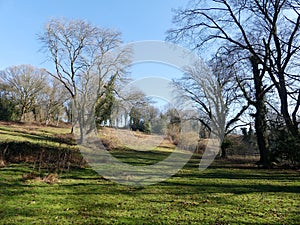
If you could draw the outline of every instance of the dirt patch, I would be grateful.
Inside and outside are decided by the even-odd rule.
[[[47,175],[43,178],[43,182],[50,184],[58,183],[59,182],[59,178],[58,174],[55,174],[51,173]]]

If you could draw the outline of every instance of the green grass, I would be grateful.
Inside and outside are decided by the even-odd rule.
[[[300,186],[299,173],[291,171],[276,171],[249,169],[212,168],[201,172],[196,169],[183,169],[178,174],[163,182],[155,185],[140,188],[120,185],[103,179],[89,168],[73,170],[69,173],[61,175],[60,182],[52,185],[36,180],[23,181],[22,175],[31,172],[30,165],[24,164],[20,165],[16,164],[0,169],[0,224],[124,224],[299,224],[300,218],[299,214]]]
[[[224,167],[221,161],[217,161],[208,169],[202,172],[198,170],[199,157],[194,157],[187,165],[174,176],[163,182],[151,186],[139,187],[125,186],[105,179],[89,168],[71,169],[69,173],[62,173],[58,183],[48,184],[37,179],[25,180],[21,177],[33,171],[33,164],[10,164],[0,169],[0,224],[300,224],[300,173],[292,170],[266,170],[254,168],[231,168],[228,164]],[[130,150],[113,150],[112,153],[123,161],[137,165],[145,165],[154,163],[165,158],[171,151],[161,148],[155,150],[142,152]],[[43,127],[44,131],[37,129],[31,132],[50,138],[54,137],[58,130]],[[12,133],[19,128],[3,127]],[[41,176],[45,176],[47,171],[43,170]],[[68,132],[68,129],[62,129],[61,132]],[[0,140],[7,140],[2,137],[0,133]]]

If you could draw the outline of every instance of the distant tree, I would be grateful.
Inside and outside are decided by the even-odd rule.
[[[144,132],[142,125],[143,118],[142,109],[142,108],[137,107],[133,107],[130,111],[130,115],[129,113],[130,119],[130,128],[134,131],[139,131]]]
[[[46,74],[45,70],[36,68],[32,66],[28,65],[22,65],[10,67],[1,72],[2,79],[7,87],[7,91],[9,91],[11,99],[14,101],[19,112],[19,121],[26,121],[25,114],[33,111],[36,104],[37,98],[45,86],[45,80]]]
[[[68,101],[69,97],[68,93],[62,85],[58,80],[51,77],[47,79],[49,81],[45,88],[44,88],[39,100],[40,102],[40,108],[42,115],[43,113],[42,119],[45,123],[47,125],[51,123],[55,123],[57,124],[60,120],[63,113],[65,111],[64,108],[65,103]]]
[[[167,121],[167,128],[166,134],[172,141],[175,145],[179,144],[180,140],[181,128],[181,118],[178,111],[174,108],[169,108],[165,114]]]
[[[140,131],[144,132],[146,134],[151,134],[151,126],[149,121],[141,120],[140,125]]]
[[[235,79],[235,69],[229,63],[227,59],[222,56],[217,55],[210,61],[211,73],[205,66],[198,64],[195,65],[186,69],[184,76],[180,79],[173,82],[177,90],[178,96],[186,105],[186,101],[190,101],[193,106],[197,110],[198,114],[189,119],[191,119],[200,121],[205,128],[206,128],[222,141],[226,135],[236,128],[235,123],[239,121],[240,116],[246,111],[249,106],[249,104],[242,102],[242,93],[239,93],[237,83]],[[222,148],[221,157],[226,158],[226,152],[224,148]]]
[[[148,97],[147,99],[143,93],[140,97],[142,97],[139,101],[135,103],[135,104],[130,110],[129,116],[130,120],[130,128],[134,131],[140,131],[149,134],[152,132],[152,123],[156,117],[158,112],[156,108],[152,106],[151,105],[151,101]]]
[[[129,88],[125,88],[124,90],[115,90],[116,92],[116,97],[115,102],[113,106],[113,111],[112,120],[118,121],[117,126],[119,122],[123,121],[122,125],[123,125],[124,128],[130,128],[132,124],[133,121],[130,116],[133,112],[133,111],[138,110],[144,117],[146,108],[148,107],[150,103],[149,98],[146,97],[145,93],[133,87]]]
[[[18,112],[16,109],[16,104],[11,98],[7,85],[6,85],[3,83],[1,83],[0,86],[0,120],[7,121],[14,121],[18,119]]]
[[[72,118],[72,100],[68,99],[64,105],[64,110],[66,114],[67,121],[68,123],[72,123],[73,119]]]
[[[160,113],[158,116],[151,121],[151,133],[155,134],[164,135],[166,134],[167,128],[167,117],[164,113]]]

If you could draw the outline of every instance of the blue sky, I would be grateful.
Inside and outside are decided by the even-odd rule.
[[[39,52],[41,45],[37,39],[37,34],[42,32],[44,24],[49,20],[53,18],[61,17],[65,18],[84,19],[98,26],[113,28],[121,32],[124,42],[128,42],[146,40],[165,40],[165,31],[172,27],[172,9],[183,7],[187,4],[187,0],[88,0],[81,1],[79,0],[0,0],[0,27],[1,31],[0,40],[0,70],[10,66],[22,64],[30,64],[39,67],[47,67],[44,53]]]

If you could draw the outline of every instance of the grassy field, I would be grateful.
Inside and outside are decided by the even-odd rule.
[[[198,170],[199,157],[195,156],[186,166],[170,179],[155,185],[140,187],[125,186],[106,180],[89,168],[71,168],[69,172],[60,172],[58,181],[49,184],[40,179],[47,175],[47,170],[42,170],[40,174],[31,177],[25,176],[33,172],[33,165],[29,163],[11,163],[0,169],[0,224],[300,224],[300,179],[299,172],[290,170],[266,170],[249,167],[245,168],[231,167],[229,163],[224,167],[221,161],[217,161],[208,169],[202,172]],[[30,126],[8,125],[0,125],[0,141],[7,141],[11,140],[28,141],[35,140],[32,136],[37,135],[42,139],[38,140],[46,145],[57,146],[61,144],[53,137],[68,132],[68,128],[57,128],[37,127],[33,130]],[[152,163],[162,159],[169,153],[161,147],[154,150],[140,152],[128,149],[118,149],[111,151],[114,155],[121,158],[123,162],[134,163],[137,159],[140,165]],[[22,130],[19,134],[16,130]]]

